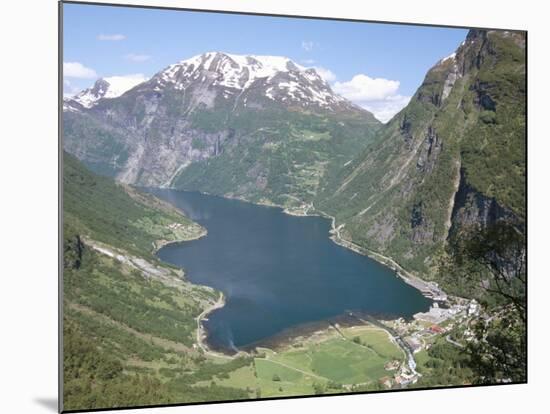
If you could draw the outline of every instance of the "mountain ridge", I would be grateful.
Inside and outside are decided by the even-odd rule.
[[[154,80],[157,85],[156,91],[160,91],[166,83],[172,83],[176,89],[185,90],[185,81],[189,81],[189,75],[196,74],[194,81],[199,77],[197,73],[202,69],[217,73],[218,77],[213,80],[213,84],[243,91],[252,86],[254,82],[264,80],[269,83],[280,73],[289,73],[291,78],[295,78],[300,74],[319,90],[316,90],[310,86],[308,90],[295,81],[285,82],[283,86],[287,93],[283,98],[296,101],[308,94],[313,102],[332,110],[330,105],[343,104],[351,106],[360,111],[364,109],[341,96],[335,93],[314,67],[305,67],[284,56],[268,55],[246,55],[234,54],[218,51],[199,54],[170,65],[158,72],[149,79],[141,75],[125,76],[115,76],[100,78],[90,87],[85,89],[70,97],[64,99],[69,103],[75,102],[88,109],[97,104],[99,100],[118,97],[135,87],[149,81]],[[266,96],[273,101],[278,100],[268,89]],[[271,92],[276,87],[272,85]],[[308,101],[301,104],[307,105]]]
[[[64,98],[64,101],[69,107],[75,103],[82,107],[88,109],[97,104],[100,99],[109,99],[118,97],[134,87],[148,80],[143,75],[120,76],[115,76],[100,78],[94,82],[92,86],[81,91],[73,96]]]

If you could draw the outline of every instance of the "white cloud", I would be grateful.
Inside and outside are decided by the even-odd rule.
[[[79,92],[79,88],[74,85],[68,80],[63,80],[63,96],[66,97],[71,97],[75,95],[75,94]]]
[[[398,93],[400,82],[395,80],[390,80],[383,78],[372,78],[364,74],[357,74],[351,80],[343,82],[335,82],[332,87],[335,92],[339,94],[373,113],[376,118],[383,122],[387,122],[409,102],[411,96],[404,96]]]
[[[303,40],[301,44],[302,48],[303,49],[307,52],[309,52],[313,50],[314,46],[314,42],[312,41],[307,41]]]
[[[107,93],[106,97],[112,97],[121,95],[125,92],[131,89],[135,86],[149,79],[143,74],[139,73],[137,74],[132,74],[117,76],[106,77],[104,78],[110,85],[109,91]]]
[[[382,78],[370,78],[369,76],[362,74],[357,74],[350,81],[344,82],[336,82],[333,87],[336,92],[353,101],[358,101],[379,100],[384,99],[389,96],[395,95],[400,85],[399,81],[390,80]]]
[[[89,68],[78,62],[63,62],[63,73],[64,77],[74,78],[89,79],[96,78],[97,74],[94,69]]]
[[[125,54],[125,58],[133,62],[143,62],[147,61],[151,59],[151,57],[150,55],[142,54],[135,54],[131,53],[126,55]]]
[[[125,40],[126,38],[126,36],[122,34],[101,34],[97,36],[97,39],[103,41],[118,41]]]
[[[388,122],[389,120],[409,103],[411,96],[395,95],[382,100],[375,100],[361,103],[361,102],[358,103],[360,106],[369,111],[379,120],[384,123]]]
[[[114,76],[107,77],[103,78],[108,81],[112,80],[113,81],[118,81],[122,82],[126,81],[133,82],[142,82],[148,79],[144,74],[140,73],[136,73],[134,74],[130,74]]]
[[[314,59],[305,59],[301,60],[302,63],[308,65],[312,65],[316,62],[315,61]]]
[[[312,68],[327,82],[332,82],[336,80],[336,76],[331,70],[321,67],[313,66]]]

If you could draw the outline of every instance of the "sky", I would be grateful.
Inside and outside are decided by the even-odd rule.
[[[385,122],[406,105],[429,69],[441,59],[451,54],[466,37],[467,29],[428,27],[405,25],[243,15],[75,4],[63,4],[63,41],[64,95],[69,96],[91,85],[100,77],[121,76],[136,80],[148,78],[169,65],[205,52],[218,51],[237,54],[273,55],[286,56],[302,66],[313,67],[330,83],[334,91],[372,112],[378,119]]]

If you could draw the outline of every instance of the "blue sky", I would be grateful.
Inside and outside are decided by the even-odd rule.
[[[386,120],[403,106],[421,83],[427,70],[440,59],[452,53],[467,34],[467,30],[413,26],[238,15],[71,4],[64,4],[64,41],[65,93],[70,94],[89,86],[99,77],[120,76],[149,77],[168,65],[204,52],[219,51],[238,54],[283,55],[304,66],[315,66],[336,91],[375,113],[379,119]]]

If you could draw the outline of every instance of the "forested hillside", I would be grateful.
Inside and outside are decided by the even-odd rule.
[[[89,172],[72,156],[65,154],[64,164],[63,300],[64,410],[94,408],[245,398],[249,396],[244,390],[208,385],[192,387],[193,379],[170,382],[175,376],[192,370],[194,376],[207,379],[214,375],[201,352],[194,347],[197,326],[196,317],[218,297],[218,293],[209,288],[191,284],[183,279],[181,271],[160,263],[151,253],[157,240],[171,241],[192,239],[204,234],[204,230],[181,213],[158,199]],[[226,366],[219,364],[219,370],[233,370],[251,361],[237,359]]]
[[[447,242],[460,228],[476,223],[483,227],[501,220],[510,220],[521,226],[525,218],[526,163],[525,150],[525,35],[516,32],[472,30],[454,54],[438,62],[428,73],[407,107],[378,132],[372,143],[335,178],[326,183],[315,202],[318,208],[335,216],[337,225],[343,225],[340,234],[346,239],[362,246],[392,257],[404,267],[429,279],[437,272],[437,262]]]

